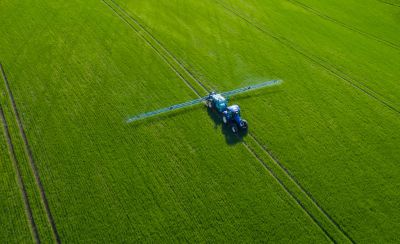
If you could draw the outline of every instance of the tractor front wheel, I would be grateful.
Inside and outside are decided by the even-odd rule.
[[[241,123],[240,127],[241,125],[241,129],[246,130],[247,130],[248,126],[248,124],[246,120],[242,120]]]

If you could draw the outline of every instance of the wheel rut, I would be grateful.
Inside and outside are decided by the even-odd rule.
[[[19,132],[24,144],[24,149],[29,162],[30,168],[34,176],[36,184],[38,188],[40,193],[40,197],[44,207],[46,214],[46,216],[50,224],[54,238],[57,243],[61,243],[60,237],[52,214],[49,205],[45,191],[41,180],[39,174],[33,154],[25,132],[20,116],[19,112],[16,105],[14,97],[12,92],[5,72],[2,65],[0,63],[0,67],[6,89],[8,94],[15,119],[18,126]]]
[[[295,184],[298,189],[300,189],[315,206],[333,225],[341,231],[343,235],[347,237],[352,243],[356,243],[355,242],[351,237],[334,219],[334,218],[329,215],[327,211],[323,209],[321,205],[320,205],[309,191],[304,188],[301,184],[291,172],[282,164],[272,152],[272,151],[267,148],[251,133],[249,133],[249,135],[254,141],[257,145],[259,147],[266,153],[273,163],[277,165],[291,181]]]
[[[279,184],[283,189],[299,206],[323,232],[331,242],[337,242],[337,239],[346,242],[354,242],[351,238],[316,201],[293,177],[289,172],[279,161],[275,161],[275,164],[278,165],[281,170],[286,172],[285,181],[280,178],[274,171],[259,155],[255,153],[255,146],[251,145],[245,141],[241,141],[243,145],[249,152],[271,175]],[[211,90],[205,84],[195,77],[191,71],[187,68],[157,39],[136,19],[132,15],[116,4],[113,0],[109,0],[110,4],[105,0],[101,0],[126,23],[134,29],[138,33],[145,33],[146,37],[142,37],[153,49],[159,56],[168,55],[169,57],[161,57],[168,65],[191,89],[199,98],[201,93],[195,87],[201,88],[203,92],[209,93]],[[257,138],[253,133],[249,132],[249,136],[255,141],[259,151],[260,150],[273,159],[271,153],[262,146]],[[292,182],[296,182],[295,187],[297,192],[303,192],[302,201],[298,196],[299,193],[294,193],[287,185],[288,180]],[[333,237],[330,232],[341,232],[334,237]],[[133,27],[129,20],[135,23],[136,27]],[[173,61],[174,62],[168,61],[170,57]],[[309,209],[310,207],[314,209],[311,212]],[[344,238],[337,236],[342,234]],[[304,205],[303,200],[308,203]],[[197,86],[192,84],[197,82]],[[115,5],[114,9],[111,5]],[[293,188],[293,184],[289,187]],[[163,49],[161,51],[156,49]],[[153,44],[154,42],[158,45]]]
[[[400,7],[400,4],[397,4],[385,1],[381,0],[377,0],[377,1],[387,5],[390,5],[396,7]]]
[[[333,18],[328,15],[325,14],[318,10],[313,8],[310,6],[296,0],[286,0],[294,5],[302,8],[308,12],[318,16],[337,25],[341,26],[349,30],[381,43],[398,50],[400,50],[400,45],[397,44],[372,34],[364,31]]]
[[[189,81],[188,83],[186,76],[190,74],[185,71],[183,65],[177,61],[177,59],[155,38],[135,19],[131,16],[124,10],[114,1],[110,0],[101,0],[106,5],[124,22],[132,29],[136,32],[139,37],[157,53],[157,54],[176,74],[197,96],[202,96],[193,85]]]
[[[250,153],[269,173],[278,183],[283,189],[300,207],[318,226],[330,240],[334,243],[336,243],[336,241],[331,235],[324,227],[321,223],[305,206],[299,199],[285,184],[278,176],[270,166],[258,155],[256,153],[252,147],[248,145],[244,140],[243,142],[242,142],[244,146]]]
[[[309,61],[319,66],[328,72],[332,75],[344,81],[351,86],[366,95],[383,105],[394,112],[400,114],[400,109],[398,108],[390,102],[382,95],[370,88],[365,84],[350,77],[350,76],[339,70],[331,64],[325,61],[320,60],[319,58],[302,50],[286,38],[273,33],[261,26],[245,17],[235,9],[229,7],[222,3],[218,0],[211,0],[216,3],[229,12],[255,28],[266,35],[275,40],[279,43],[291,49],[297,53],[301,55]]]
[[[3,127],[3,131],[5,136],[8,148],[9,155],[13,165],[16,175],[17,181],[20,191],[24,205],[25,214],[26,214],[29,224],[32,236],[36,244],[37,243],[41,243],[40,239],[37,226],[34,220],[33,215],[25,185],[22,176],[18,160],[15,153],[14,146],[12,142],[6,119],[1,105],[0,106],[0,118],[2,122]]]

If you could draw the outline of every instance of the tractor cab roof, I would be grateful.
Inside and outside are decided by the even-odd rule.
[[[235,112],[240,112],[240,107],[237,105],[232,105],[227,108],[227,109],[232,112],[237,113]]]

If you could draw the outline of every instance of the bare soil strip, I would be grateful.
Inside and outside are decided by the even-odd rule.
[[[214,1],[235,16],[236,16],[246,22],[250,25],[257,29],[261,32],[274,39],[278,42],[287,47],[298,53],[304,57],[308,60],[318,65],[333,75],[339,78],[358,90],[362,92],[368,96],[382,104],[393,111],[400,114],[400,110],[393,105],[382,95],[375,91],[370,88],[365,84],[352,78],[343,72],[339,70],[332,65],[325,61],[320,60],[319,58],[313,55],[309,54],[297,47],[291,42],[287,39],[281,36],[279,36],[267,30],[256,23],[246,18],[242,14],[235,10],[225,5],[217,0],[212,0]]]
[[[14,147],[12,143],[10,134],[8,129],[8,125],[6,121],[2,107],[0,106],[0,116],[3,126],[3,130],[7,143],[9,154],[15,171],[18,184],[24,204],[25,211],[30,227],[32,235],[33,238],[36,243],[40,243],[40,240],[37,227],[34,220],[31,207],[29,201],[24,182],[22,178],[20,169],[18,161],[16,157]]]
[[[400,46],[397,44],[379,37],[356,28],[345,23],[335,19],[311,7],[307,5],[296,0],[286,0],[289,2],[293,4],[302,8],[310,13],[314,14],[322,18],[340,26],[369,38],[379,42],[396,49],[400,51]]]
[[[211,90],[208,88],[195,77],[186,67],[182,65],[174,55],[162,45],[160,41],[158,40],[146,30],[144,26],[140,24],[140,23],[124,10],[121,7],[117,6],[118,9],[123,12],[125,16],[129,16],[129,20],[136,22],[136,28],[134,27],[109,4],[104,0],[102,1],[108,6],[126,23],[130,26],[137,32],[141,35],[141,33],[145,33],[145,35],[150,35],[150,38],[158,44],[158,48],[162,48],[164,52],[160,52],[155,45],[151,44],[148,40],[149,38],[143,37],[150,46],[155,50],[158,55],[163,55],[168,54],[175,61],[174,64],[179,66],[182,69],[190,76],[191,80],[198,83],[202,89],[208,93]],[[278,182],[281,186],[295,201],[316,224],[326,235],[331,241],[336,242],[336,241],[321,223],[316,216],[313,215],[305,206],[294,193],[293,193],[264,161],[254,153],[255,150],[247,143],[243,141],[243,144],[257,160],[261,163],[263,167],[267,169],[270,173]],[[336,227],[350,242],[354,242],[343,230],[327,213],[316,201],[315,199],[311,198],[311,194],[306,194],[306,201],[310,201],[323,215],[322,217],[327,219],[325,220],[330,223]],[[162,57],[163,59],[186,84],[189,84],[189,86],[196,95],[200,98],[200,93],[193,87],[187,79],[178,72],[176,67],[164,57]],[[269,151],[266,151],[266,148],[259,145],[260,150],[264,151],[266,154],[270,155]],[[290,173],[286,175],[291,181],[295,181],[292,177]],[[299,184],[295,184],[301,191],[306,192]],[[248,134],[257,141],[255,136],[251,133]],[[276,164],[280,167],[284,166],[279,163]],[[281,170],[287,172],[289,171],[285,168]],[[141,29],[139,32],[137,28]],[[113,0],[109,1],[114,2]]]
[[[51,212],[42,182],[41,181],[36,165],[31,148],[28,142],[20,117],[9,83],[6,75],[2,65],[0,67],[3,78],[10,100],[16,121],[18,125],[19,131],[24,143],[24,149],[27,156],[29,160],[31,170],[34,175],[36,184],[39,189],[41,199],[43,203],[46,212],[47,218],[51,226],[54,237],[57,243],[61,243],[61,242],[55,223],[54,219]]]

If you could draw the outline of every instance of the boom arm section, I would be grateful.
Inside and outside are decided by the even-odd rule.
[[[168,107],[153,111],[144,113],[131,117],[126,120],[127,124],[138,120],[143,119],[150,117],[167,112],[195,105],[200,103],[210,98],[210,94],[206,96],[201,98],[186,102],[174,105]],[[220,94],[225,97],[233,95],[246,92],[252,90],[260,89],[261,88],[276,85],[281,83],[283,81],[279,80],[272,80],[262,83],[248,86],[230,91],[222,93]]]
[[[140,114],[129,118],[127,119],[127,123],[130,123],[134,121],[150,117],[167,112],[168,112],[179,109],[195,105],[200,103],[207,99],[210,96],[206,96],[201,98],[190,101],[183,103],[174,105],[157,110]]]
[[[243,93],[249,91],[271,86],[280,84],[283,81],[279,80],[272,80],[270,81],[264,82],[259,84],[253,85],[248,86],[237,89],[230,91],[221,93],[222,96],[227,97],[238,94]]]

